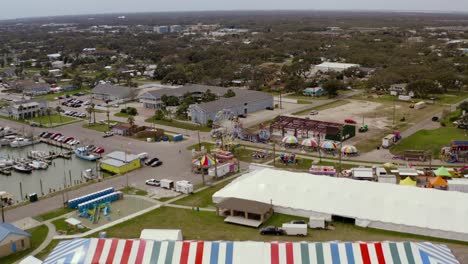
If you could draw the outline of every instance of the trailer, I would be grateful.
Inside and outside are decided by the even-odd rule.
[[[397,139],[395,135],[394,134],[390,134],[388,135],[382,139],[382,147],[385,148],[389,148],[395,143]]]
[[[305,236],[307,236],[307,228],[308,230],[307,224],[294,224],[286,223],[282,225],[282,229],[286,235]]]
[[[160,179],[160,187],[167,189],[169,189],[169,190],[174,188],[174,181],[166,179],[162,179],[161,181]]]
[[[425,107],[426,105],[427,104],[423,101],[421,101],[419,102],[414,104],[414,109],[421,109]]]
[[[193,183],[192,185],[190,181],[182,180],[181,181],[177,181],[175,184],[175,191],[178,192],[186,194],[193,193],[194,188]]]
[[[316,217],[311,216],[309,219],[309,227],[315,229],[325,229],[326,227],[326,222],[324,218]]]

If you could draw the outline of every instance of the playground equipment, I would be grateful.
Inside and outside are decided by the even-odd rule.
[[[254,159],[265,159],[270,158],[271,154],[271,153],[265,150],[258,150],[260,151],[255,151],[251,154]]]
[[[217,160],[221,163],[227,162],[228,161],[234,158],[234,156],[230,151],[226,151],[219,149],[214,149],[211,151],[211,155],[216,156]]]
[[[442,160],[449,163],[466,162],[468,159],[468,141],[452,141],[450,146],[446,146],[441,148],[440,156],[440,160]]]
[[[70,200],[67,202],[68,208],[69,208],[73,209],[78,207],[78,205],[86,202],[115,192],[115,190],[113,187],[109,187],[111,188],[104,189],[100,191],[86,195]]]
[[[281,153],[280,156],[280,160],[285,164],[292,164],[297,163],[296,154],[294,153],[288,154],[290,155],[283,153]]]
[[[123,193],[119,191],[117,191],[95,199],[82,203],[78,205],[78,211],[82,214],[90,209],[93,209],[96,205],[109,202],[109,203],[123,198]]]

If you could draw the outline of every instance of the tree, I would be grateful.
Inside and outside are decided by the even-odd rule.
[[[165,118],[165,114],[163,110],[159,109],[155,111],[155,115],[154,118],[156,120],[164,120]]]
[[[71,84],[79,89],[83,88],[82,87],[83,82],[83,78],[79,75],[78,74],[74,76],[71,83],[73,83]]]
[[[210,89],[207,89],[203,95],[202,96],[202,101],[205,102],[210,102],[216,100],[216,95],[213,93],[212,93]]]
[[[90,106],[89,105],[86,109],[87,114],[88,112],[89,120],[89,127],[91,124],[92,118],[93,108]]]
[[[303,90],[305,87],[305,83],[303,79],[299,77],[295,76],[290,76],[289,78],[285,80],[285,90],[288,91],[295,92],[296,94],[300,94]]]
[[[49,125],[52,126],[51,117],[52,109],[51,108],[47,108],[46,111],[46,113],[48,117],[49,121]]]
[[[42,127],[42,118],[40,118],[41,114],[43,109],[37,109],[35,112],[36,116],[38,119],[40,127]]]
[[[330,79],[324,83],[322,87],[327,91],[328,95],[330,98],[335,97],[338,95],[338,91],[344,89],[344,85],[343,82],[340,81],[335,79]]]
[[[235,97],[236,95],[234,91],[231,90],[233,89],[228,89],[226,93],[224,95],[225,98]]]
[[[62,119],[61,110],[62,110],[60,106],[56,106],[55,110],[56,110],[59,116],[60,122],[61,123],[62,123]]]
[[[434,81],[425,79],[420,80],[414,81],[408,84],[406,90],[414,92],[415,97],[422,98],[426,98],[429,94],[434,93],[441,93],[442,91]]]
[[[129,116],[127,119],[127,122],[133,127],[135,123],[135,118],[133,116]]]
[[[464,101],[457,107],[463,111],[468,112],[468,101]]]

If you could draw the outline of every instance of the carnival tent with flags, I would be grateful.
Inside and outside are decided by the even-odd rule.
[[[337,149],[337,144],[331,141],[325,141],[321,144],[321,148],[327,150],[333,150]]]
[[[349,145],[345,145],[347,146],[343,146],[341,150],[343,154],[357,154],[358,152],[357,148],[355,146]]]
[[[448,170],[444,167],[443,166],[434,171],[434,174],[437,176],[448,177],[452,177],[452,176]]]
[[[193,164],[197,166],[206,168],[214,166],[216,162],[214,158],[211,156],[207,154],[206,154],[195,160],[194,159]]]
[[[447,181],[442,178],[441,176],[438,176],[430,180],[430,186],[431,188],[436,187],[441,187],[446,188],[448,185]]]
[[[194,263],[221,264],[247,264],[251,263],[260,264],[272,263],[276,264],[351,263],[401,263],[424,264],[436,263],[455,264],[460,263],[446,245],[424,242],[278,242],[230,241],[172,241],[105,239],[91,238],[87,239],[77,239],[60,242],[45,260],[43,264],[78,264],[105,263],[122,264],[133,263],[137,264],[170,263],[190,264]]]
[[[305,147],[314,148],[318,147],[318,143],[315,139],[311,138],[307,138],[302,141],[301,145]]]
[[[401,180],[399,184],[401,185],[408,186],[417,186],[417,182],[411,179],[411,177],[407,177],[403,180]]]
[[[286,144],[298,144],[298,139],[294,136],[285,136],[282,140],[283,143]]]

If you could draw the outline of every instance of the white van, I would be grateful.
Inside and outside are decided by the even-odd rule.
[[[286,223],[282,225],[282,229],[286,235],[305,236],[307,236],[308,227],[307,224],[294,224]]]

